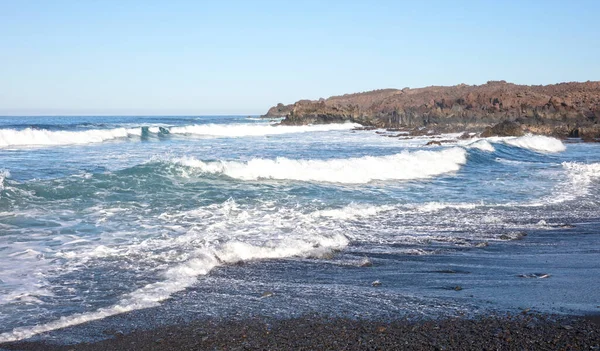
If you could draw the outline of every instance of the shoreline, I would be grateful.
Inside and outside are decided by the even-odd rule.
[[[391,320],[362,320],[314,315],[285,319],[276,319],[265,317],[257,317],[240,320],[226,319],[205,319],[147,330],[138,330],[125,334],[115,329],[109,339],[96,342],[62,345],[38,341],[34,342],[22,341],[0,344],[0,349],[11,350],[49,350],[53,351],[72,350],[286,350],[294,349],[299,350],[390,350],[394,349],[421,350],[508,349],[555,349],[592,350],[600,348],[600,315],[574,316],[561,316],[523,312],[517,315],[508,314],[463,318],[430,319],[415,321],[405,319]]]

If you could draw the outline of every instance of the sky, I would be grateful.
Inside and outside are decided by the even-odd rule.
[[[600,80],[600,1],[507,0],[501,1],[351,1],[201,1],[105,0],[101,1],[35,0],[0,0],[0,115],[187,115],[264,114],[271,105],[384,88],[420,87],[433,85],[482,84],[489,80],[502,80],[522,84],[547,84],[569,81]]]

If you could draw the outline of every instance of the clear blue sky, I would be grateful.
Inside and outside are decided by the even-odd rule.
[[[303,98],[317,99],[321,97],[388,87],[419,87],[431,85],[478,84],[501,79],[522,84],[545,84],[566,81],[600,80],[600,1],[546,1],[542,0],[504,1],[232,1],[42,0],[0,0],[0,115],[13,114],[260,114],[277,102],[290,103]]]

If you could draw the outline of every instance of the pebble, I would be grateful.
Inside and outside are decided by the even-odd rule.
[[[360,263],[359,267],[372,267],[373,265],[372,261],[365,257]]]
[[[275,294],[271,291],[265,291],[261,296],[261,298],[264,298],[271,297]]]

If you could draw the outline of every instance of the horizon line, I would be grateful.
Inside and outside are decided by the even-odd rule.
[[[5,114],[0,114],[0,118],[7,117],[155,117],[153,116],[160,117],[219,117],[240,116],[259,117],[263,114],[220,114],[222,113],[214,114],[147,114],[89,114],[85,113],[83,114]]]

